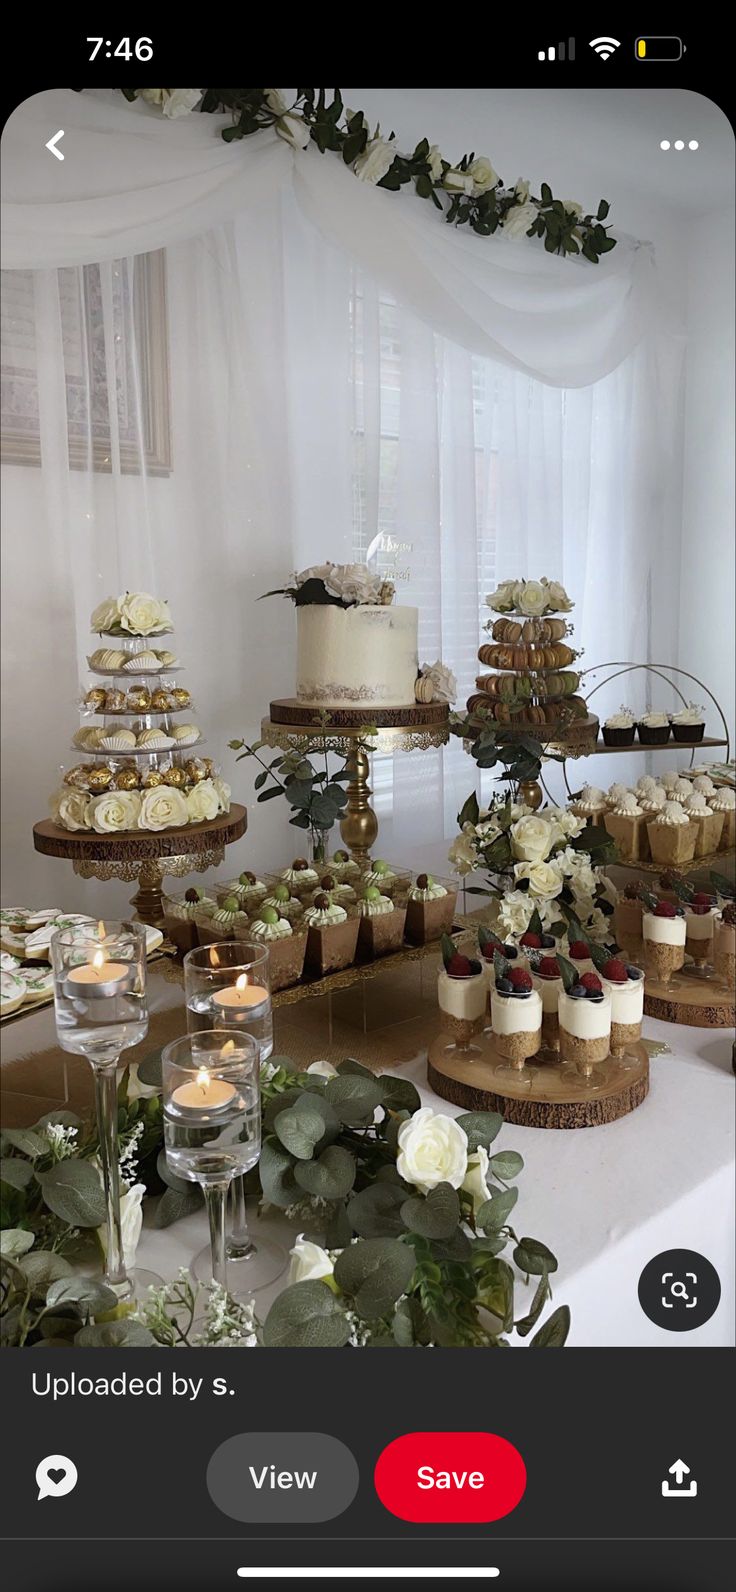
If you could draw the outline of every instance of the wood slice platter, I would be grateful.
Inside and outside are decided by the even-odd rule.
[[[382,729],[393,728],[409,729],[446,726],[449,718],[449,706],[445,702],[425,704],[414,703],[390,708],[378,705],[350,708],[326,708],[305,704],[295,699],[281,699],[270,703],[270,719],[272,724],[301,728],[305,727],[323,730],[327,733],[340,730],[359,731],[371,726]]]
[[[674,975],[668,985],[647,975],[644,992],[644,1010],[646,1015],[668,1022],[695,1027],[724,1028],[736,1026],[736,992],[714,979],[690,973],[687,965]]]
[[[34,848],[41,853],[74,861],[143,861],[205,851],[214,846],[231,844],[242,837],[247,827],[247,811],[242,805],[232,804],[228,813],[206,821],[155,832],[139,830],[108,834],[86,831],[73,833],[46,819],[33,825]]]
[[[574,1129],[604,1125],[627,1115],[643,1102],[649,1091],[649,1057],[643,1044],[634,1045],[621,1063],[610,1057],[602,1064],[603,1080],[599,1087],[591,1090],[575,1071],[550,1062],[529,1061],[521,1073],[512,1072],[495,1050],[492,1036],[480,1035],[473,1042],[480,1054],[472,1058],[448,1046],[448,1033],[440,1033],[428,1050],[428,1083],[440,1097],[467,1111],[496,1111],[508,1122],[525,1127]]]

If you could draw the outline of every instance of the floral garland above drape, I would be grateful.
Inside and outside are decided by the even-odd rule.
[[[299,88],[293,105],[288,105],[279,88],[209,89],[121,89],[130,102],[140,97],[171,119],[199,110],[208,113],[230,113],[233,124],[222,129],[222,138],[229,143],[271,127],[296,150],[304,150],[313,142],[321,152],[336,151],[359,180],[394,192],[412,181],[418,197],[432,201],[451,226],[469,225],[477,234],[488,236],[498,231],[511,238],[525,236],[543,239],[547,252],[563,255],[581,255],[593,265],[617,244],[605,225],[610,204],[602,198],[595,213],[586,213],[577,201],[555,199],[548,184],[542,182],[539,197],[531,193],[529,181],[520,178],[511,186],[506,186],[487,157],[468,153],[453,165],[424,137],[409,155],[398,150],[393,132],[386,139],[377,125],[373,133],[363,112],[345,108],[339,88],[328,104],[327,89]]]

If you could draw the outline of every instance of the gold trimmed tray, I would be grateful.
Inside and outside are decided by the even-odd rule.
[[[557,1128],[572,1129],[600,1126],[617,1120],[640,1106],[649,1092],[649,1055],[641,1042],[627,1051],[626,1066],[610,1056],[605,1064],[608,1075],[600,1090],[590,1091],[573,1071],[548,1062],[530,1063],[518,1076],[507,1069],[499,1072],[504,1060],[496,1053],[492,1036],[479,1035],[472,1042],[482,1053],[474,1059],[448,1045],[448,1033],[439,1033],[428,1050],[428,1082],[438,1096],[467,1111],[496,1111],[512,1124],[545,1129]]]
[[[362,708],[321,708],[303,703],[295,699],[280,699],[270,703],[269,710],[271,724],[299,729],[306,727],[328,733],[341,730],[355,731],[366,730],[373,726],[378,729],[400,728],[405,729],[447,726],[449,718],[449,707],[447,703],[413,704],[389,708],[377,706]]]

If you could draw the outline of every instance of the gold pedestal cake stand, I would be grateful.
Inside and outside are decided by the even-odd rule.
[[[447,704],[415,704],[389,709],[333,709],[328,712],[307,706],[294,699],[283,699],[270,703],[270,716],[261,723],[261,738],[266,745],[281,750],[308,753],[314,750],[336,753],[346,758],[350,779],[347,789],[347,808],[340,825],[341,837],[353,860],[360,863],[368,859],[378,834],[378,818],[370,805],[369,758],[375,752],[426,750],[444,745],[449,737],[449,709]]]
[[[42,854],[71,860],[75,873],[82,877],[102,880],[119,879],[138,883],[139,888],[130,902],[142,922],[160,928],[163,924],[162,888],[165,875],[182,877],[192,872],[203,872],[222,863],[226,846],[240,839],[247,828],[247,811],[242,805],[233,804],[228,813],[211,820],[158,832],[139,831],[109,835],[85,832],[72,833],[47,820],[36,823],[33,830],[35,849]]]
[[[538,1128],[582,1128],[608,1124],[631,1112],[645,1100],[649,1089],[649,1056],[643,1043],[632,1046],[621,1062],[612,1057],[602,1064],[603,1080],[594,1090],[570,1068],[562,1068],[557,1062],[531,1059],[518,1074],[496,1052],[492,1036],[479,1035],[471,1042],[481,1053],[474,1057],[451,1045],[448,1033],[440,1033],[428,1050],[428,1082],[438,1096],[467,1111],[497,1111],[510,1123]]]

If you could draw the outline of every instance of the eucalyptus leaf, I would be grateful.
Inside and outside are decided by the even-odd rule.
[[[160,1051],[154,1051],[147,1054],[139,1064],[138,1069],[138,1081],[147,1086],[161,1088],[163,1084],[162,1073],[162,1059]]]
[[[337,1145],[329,1145],[315,1161],[299,1161],[293,1170],[297,1185],[311,1195],[328,1201],[344,1199],[348,1195],[354,1184],[356,1173],[355,1159],[347,1149]]]
[[[46,1173],[39,1175],[44,1201],[52,1212],[71,1227],[89,1228],[102,1226],[106,1218],[105,1198],[100,1174],[89,1162],[72,1158],[57,1163]]]
[[[526,1337],[535,1325],[541,1314],[550,1293],[547,1271],[545,1270],[541,1276],[535,1292],[529,1312],[524,1318],[515,1323],[515,1330],[520,1337]]]
[[[285,1210],[299,1199],[299,1189],[294,1177],[294,1159],[279,1143],[269,1138],[263,1142],[259,1164],[259,1172],[264,1201]]]
[[[9,1128],[3,1130],[3,1139],[6,1145],[15,1149],[21,1154],[32,1160],[49,1153],[50,1147],[48,1138],[34,1129],[17,1129]]]
[[[91,1315],[102,1314],[116,1309],[119,1302],[118,1297],[114,1291],[96,1278],[90,1278],[75,1274],[60,1277],[51,1283],[46,1296],[46,1306],[51,1312],[72,1305],[80,1314]]]
[[[492,1232],[497,1231],[506,1225],[509,1216],[518,1198],[518,1188],[511,1188],[493,1196],[482,1205],[476,1215],[476,1224],[486,1232]]]
[[[264,1347],[319,1348],[339,1348],[345,1346],[350,1338],[351,1328],[343,1309],[331,1288],[321,1281],[306,1281],[290,1285],[279,1294],[268,1312],[263,1329]]]
[[[412,1248],[396,1239],[380,1238],[359,1241],[342,1252],[335,1265],[335,1281],[344,1292],[353,1296],[356,1310],[365,1319],[374,1319],[384,1315],[408,1288],[414,1271],[415,1259]]]
[[[194,1187],[191,1181],[180,1177],[172,1171],[168,1164],[165,1148],[162,1147],[158,1154],[156,1164],[158,1175],[167,1188],[171,1189],[183,1194],[189,1193]]]
[[[47,1127],[59,1125],[66,1127],[75,1127],[79,1129],[82,1125],[82,1119],[73,1112],[63,1108],[59,1108],[48,1113],[41,1117],[35,1125],[34,1131],[41,1131]]]
[[[109,1322],[85,1326],[76,1334],[74,1342],[77,1347],[90,1348],[139,1348],[156,1347],[156,1340],[150,1331],[140,1323],[127,1319],[121,1319]]]
[[[35,1241],[34,1234],[23,1229],[13,1228],[7,1228],[0,1233],[0,1255],[9,1260],[15,1260],[24,1255],[32,1248]]]
[[[168,1187],[158,1202],[153,1220],[154,1228],[162,1230],[200,1209],[202,1204],[202,1192],[196,1184],[187,1184],[184,1189]]]
[[[424,1197],[416,1196],[406,1200],[401,1209],[401,1215],[408,1229],[422,1237],[430,1239],[449,1239],[458,1227],[460,1216],[460,1203],[457,1191],[447,1182],[438,1185]]]
[[[382,1103],[385,1108],[393,1112],[398,1111],[408,1111],[411,1115],[420,1108],[421,1102],[420,1095],[414,1084],[408,1079],[383,1074],[378,1081],[382,1094]]]
[[[316,1146],[324,1134],[324,1123],[321,1114],[315,1109],[309,1109],[311,1096],[302,1096],[296,1106],[279,1112],[274,1121],[274,1130],[281,1143],[288,1152],[298,1160],[307,1161],[312,1159]]]
[[[353,1235],[353,1230],[348,1217],[345,1205],[341,1200],[333,1205],[332,1210],[326,1220],[324,1232],[324,1244],[327,1249],[342,1249],[351,1242]]]
[[[347,1205],[347,1217],[353,1231],[363,1239],[389,1237],[397,1237],[405,1231],[401,1210],[406,1198],[406,1191],[403,1186],[393,1182],[380,1181],[368,1186],[352,1197]]]
[[[488,1150],[503,1126],[503,1118],[499,1113],[491,1112],[472,1112],[460,1115],[456,1120],[465,1133],[468,1140],[468,1153],[472,1155],[480,1146]]]
[[[38,1250],[27,1254],[23,1259],[20,1266],[30,1286],[32,1293],[45,1299],[47,1290],[51,1284],[72,1274],[72,1266],[63,1256],[51,1251]]]
[[[492,1156],[489,1163],[490,1169],[493,1175],[504,1181],[510,1180],[518,1176],[523,1169],[524,1164],[522,1156],[518,1152],[509,1150],[500,1152]]]
[[[530,1341],[529,1347],[542,1348],[550,1347],[557,1348],[564,1346],[569,1334],[571,1320],[569,1306],[559,1306],[552,1314]]]
[[[557,1259],[545,1244],[538,1240],[527,1237],[522,1237],[513,1252],[513,1258],[520,1271],[528,1275],[540,1275],[545,1272],[554,1273],[558,1267]]]
[[[7,1184],[17,1190],[23,1190],[33,1180],[34,1172],[31,1162],[19,1156],[0,1158],[0,1179]]]
[[[334,1108],[343,1124],[354,1126],[361,1126],[368,1121],[372,1121],[374,1113],[382,1101],[382,1086],[375,1078],[365,1079],[350,1075],[342,1074],[329,1080],[325,1092],[325,1097]]]

